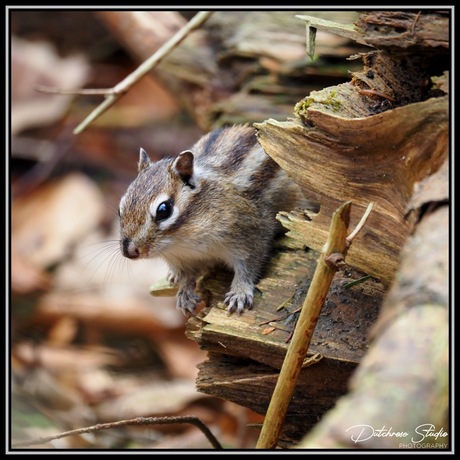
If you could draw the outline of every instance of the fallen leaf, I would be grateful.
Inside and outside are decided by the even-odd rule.
[[[29,294],[38,291],[47,291],[51,285],[51,279],[48,273],[41,268],[31,263],[27,256],[23,256],[17,249],[15,244],[11,244],[11,264],[10,268],[11,284],[11,288],[14,293],[21,294]]]
[[[60,261],[80,239],[102,221],[105,205],[105,200],[95,183],[81,173],[73,173],[55,182],[51,182],[38,188],[28,196],[22,196],[13,201],[11,222],[12,222],[11,234],[12,242],[23,258],[28,260],[37,267],[45,268]]]
[[[30,42],[14,36],[11,39],[11,131],[13,135],[30,128],[46,126],[58,121],[65,113],[73,97],[69,95],[44,93],[35,89],[40,86],[44,86],[62,89],[79,89],[85,84],[89,71],[89,66],[84,55],[76,55],[63,58],[59,57],[51,44],[46,42]]]
[[[175,380],[171,381],[149,382],[142,386],[138,386],[135,390],[129,389],[126,395],[105,402],[99,405],[98,409],[98,413],[101,419],[111,421],[111,420],[128,419],[140,416],[157,416],[174,415],[186,407],[194,401],[209,397],[197,392],[193,381],[187,380]]]

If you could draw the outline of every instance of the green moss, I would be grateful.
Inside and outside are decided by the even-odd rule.
[[[314,92],[315,94],[307,97],[297,103],[294,110],[295,114],[299,116],[304,118],[308,117],[308,108],[315,104],[324,106],[328,109],[336,112],[340,110],[342,106],[342,101],[338,97],[338,92],[335,88],[330,90],[323,90],[319,92]]]

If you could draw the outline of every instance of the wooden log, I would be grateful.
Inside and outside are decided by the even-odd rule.
[[[241,316],[233,315],[228,316],[223,301],[231,280],[231,274],[222,271],[215,274],[204,283],[210,294],[210,305],[187,323],[187,336],[198,343],[201,348],[209,352],[208,360],[198,367],[197,390],[237,403],[265,415],[287,348],[289,339],[316,266],[317,252],[283,248],[275,252],[264,276],[257,286],[259,290],[253,310],[244,312]],[[352,269],[339,270],[334,280],[313,336],[308,355],[311,365],[302,370],[298,388],[289,407],[279,444],[290,445],[298,441],[334,403],[337,398],[346,392],[348,379],[367,350],[367,332],[376,319],[384,291],[382,284],[372,278],[347,289],[346,284],[360,278],[362,274]]]
[[[448,40],[449,13],[436,11],[382,12],[376,11],[361,14],[354,27],[330,25],[332,31],[342,30],[361,43],[383,48],[357,57],[363,58],[364,68],[354,73],[351,82],[312,92],[295,106],[296,119],[282,122],[271,119],[257,125],[259,141],[266,151],[302,188],[306,197],[317,202],[318,213],[282,213],[279,218],[290,231],[289,236],[318,251],[326,241],[330,215],[342,202],[351,201],[359,211],[352,214],[351,225],[355,225],[369,202],[375,202],[375,208],[365,228],[349,252],[347,262],[358,269],[377,277],[387,284],[392,281],[399,261],[399,254],[405,240],[413,230],[416,219],[412,212],[406,212],[415,184],[437,171],[448,155],[449,133],[449,98],[445,95],[446,87],[433,78],[433,72],[449,68]],[[307,21],[307,26],[327,30],[329,22],[300,16]],[[448,72],[444,72],[441,80],[448,81]]]
[[[415,9],[411,11],[379,11],[363,12],[356,23],[356,27],[362,37],[363,42],[377,48],[388,47],[395,47],[399,49],[409,49],[413,54],[416,48],[428,54],[437,48],[436,53],[441,48],[448,50],[450,46],[449,32],[450,28],[450,15],[448,10],[419,10]]]
[[[402,258],[397,280],[385,299],[378,321],[372,331],[373,340],[369,350],[350,382],[350,392],[338,401],[336,407],[298,444],[298,448],[423,449],[448,449],[452,438],[450,422],[450,389],[449,286],[449,207],[445,204],[449,194],[440,192],[436,184],[434,196],[415,232],[408,240],[402,252]],[[374,436],[373,429],[378,430],[382,428],[402,435]],[[431,180],[428,188],[434,188]]]

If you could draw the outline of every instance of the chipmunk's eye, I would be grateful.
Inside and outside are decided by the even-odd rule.
[[[158,205],[155,216],[155,220],[158,222],[162,221],[169,218],[171,215],[173,211],[173,207],[172,200],[168,200],[163,202]]]

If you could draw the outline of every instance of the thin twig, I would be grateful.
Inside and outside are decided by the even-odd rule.
[[[168,55],[194,30],[201,26],[210,16],[213,12],[202,11],[198,13],[182,28],[162,46],[149,58],[142,63],[135,71],[130,74],[123,80],[114,87],[105,93],[106,99],[87,116],[84,121],[75,128],[74,134],[79,134],[92,122],[105,112],[109,108],[138,81],[156,66]]]
[[[412,25],[411,30],[412,35],[415,35],[415,28],[419,18],[421,14],[421,11],[419,11],[416,16]]]
[[[310,29],[314,29],[321,30],[336,34],[350,39],[358,42],[362,44],[362,37],[356,28],[355,24],[343,24],[320,18],[304,15],[296,15],[295,17],[304,21],[305,21],[307,29],[307,34],[310,34]],[[309,51],[314,53],[314,49]]]
[[[185,423],[186,424],[191,424],[200,429],[215,449],[223,450],[222,446],[209,429],[201,420],[196,417],[190,416],[172,416],[168,417],[142,417],[114,422],[104,423],[65,432],[52,436],[27,441],[17,442],[11,445],[14,448],[23,447],[43,444],[65,437],[109,429],[137,425],[154,425],[177,424]]]
[[[353,240],[362,228],[367,220],[369,215],[372,210],[374,203],[370,203],[367,208],[362,218],[353,231],[346,239],[349,248]]]
[[[363,225],[373,206],[369,206],[364,216],[352,234],[347,238],[347,233],[350,217],[351,202],[347,202],[334,213],[327,242],[320,256],[317,266],[304,302],[289,346],[269,405],[256,448],[265,449],[275,448],[284,423],[284,419],[298,380],[322,307],[333,279],[340,264],[330,262],[331,257],[343,261],[351,242]]]
[[[351,203],[347,202],[333,214],[328,240],[321,254],[301,311],[289,346],[269,405],[256,448],[266,449],[276,447],[283,425],[287,409],[295,389],[316,323],[315,318],[317,319],[331,282],[337,270],[325,262],[325,258],[331,254],[347,252],[346,238],[349,221]]]
[[[105,96],[113,93],[113,88],[89,89],[73,89],[75,90],[67,89],[63,89],[54,87],[42,86],[38,86],[34,89],[39,92],[68,95],[103,95]]]

